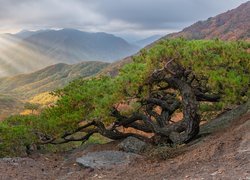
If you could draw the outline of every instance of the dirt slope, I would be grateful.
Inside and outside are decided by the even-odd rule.
[[[249,105],[245,107],[228,112],[223,115],[202,128],[202,132],[199,138],[191,143],[177,149],[178,155],[175,154],[172,158],[162,161],[143,159],[126,166],[109,170],[97,170],[82,168],[75,163],[75,159],[80,156],[89,152],[105,150],[116,150],[116,142],[104,145],[95,145],[82,149],[77,149],[73,151],[62,154],[52,154],[46,155],[38,154],[34,154],[26,158],[0,159],[0,179],[62,179],[123,179],[210,179],[250,179],[250,118]],[[212,128],[217,124],[221,128]],[[243,112],[244,114],[239,117]]]

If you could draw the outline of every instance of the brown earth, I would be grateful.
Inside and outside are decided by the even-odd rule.
[[[47,154],[40,154],[36,153],[24,158],[0,159],[0,179],[6,180],[9,179],[61,179],[123,179],[250,179],[250,111],[239,117],[235,118],[235,113],[241,111],[237,109],[223,116],[233,120],[222,120],[223,117],[213,121],[202,129],[199,138],[188,144],[178,148],[165,160],[155,160],[147,158],[148,154],[144,154],[144,158],[133,163],[128,166],[121,167],[108,170],[95,170],[81,167],[75,163],[76,158],[81,156],[89,152],[107,150],[117,150],[117,141],[102,145],[90,145],[76,149],[67,153]]]

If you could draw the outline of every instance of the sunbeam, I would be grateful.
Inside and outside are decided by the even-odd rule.
[[[58,60],[53,59],[46,54],[42,54],[37,50],[36,49],[33,44],[26,42],[22,41],[22,40],[11,35],[4,35],[0,37],[0,76],[6,76],[21,73],[31,72],[32,71],[37,70],[46,66],[54,64],[58,62]]]

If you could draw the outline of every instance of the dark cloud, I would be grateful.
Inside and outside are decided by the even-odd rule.
[[[27,29],[56,28],[76,28],[88,31],[105,31],[113,33],[127,34],[131,33],[138,34],[147,34],[159,32],[164,32],[179,30],[188,25],[196,21],[208,18],[217,14],[236,7],[247,0],[0,0],[0,20],[1,24],[0,31]]]
[[[115,3],[114,4],[114,0],[107,0],[103,1],[98,1],[97,6],[97,11],[106,17],[110,19],[118,19],[123,21],[140,25],[140,27],[153,28],[180,28],[180,24],[184,24],[188,22],[193,22],[198,20],[205,19],[209,17],[225,11],[226,10],[233,8],[245,1],[235,0],[197,0],[120,0]]]

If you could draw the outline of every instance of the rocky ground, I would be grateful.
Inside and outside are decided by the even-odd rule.
[[[74,150],[70,152],[58,154],[34,154],[25,158],[5,158],[0,160],[0,179],[6,180],[9,179],[25,179],[29,180],[40,179],[56,179],[60,180],[67,179],[131,179],[191,179],[250,179],[250,117],[249,106],[231,111],[222,115],[210,123],[202,127],[200,137],[189,144],[178,148],[175,154],[171,155],[165,160],[154,160],[146,157],[148,154],[135,159],[118,166],[113,166],[110,168],[84,168],[76,163],[76,159],[89,153],[104,151],[118,151],[117,142],[113,142],[103,145],[91,145],[87,147]]]

